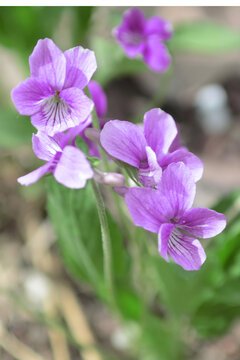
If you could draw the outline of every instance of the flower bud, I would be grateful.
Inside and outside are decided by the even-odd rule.
[[[115,187],[115,186],[120,187],[125,185],[125,179],[123,175],[118,173],[108,172],[110,173],[104,172],[102,172],[98,170],[94,172],[96,173],[95,174],[94,177],[97,182],[107,185]]]
[[[93,128],[86,128],[86,130],[84,132],[85,136],[92,141],[96,143],[100,144],[100,130]]]

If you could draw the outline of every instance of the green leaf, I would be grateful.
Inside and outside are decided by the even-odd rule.
[[[65,265],[73,276],[77,279],[83,280],[93,286],[97,292],[102,293],[103,277],[102,244],[101,246],[100,228],[98,218],[95,207],[95,201],[89,184],[83,189],[79,190],[75,190],[67,188],[56,182],[53,178],[49,178],[47,184],[48,195],[47,200],[47,210],[56,232],[60,249]]]
[[[214,210],[218,212],[225,213],[233,208],[233,207],[240,197],[240,190],[238,189],[237,189],[226,195],[221,198],[212,208]]]
[[[171,51],[184,51],[215,54],[213,53],[225,52],[240,49],[240,32],[230,28],[225,27],[219,24],[213,23],[188,23],[179,26],[175,29],[173,37],[168,44]]]
[[[31,145],[32,134],[35,130],[31,123],[30,119],[31,118],[19,115],[16,111],[5,108],[0,108],[0,129],[1,127],[0,136],[0,148],[11,148],[19,146],[25,144]]]
[[[199,308],[192,320],[193,324],[197,329],[201,336],[205,337],[209,337],[219,335],[225,332],[229,327],[236,317],[240,317],[240,292],[239,294],[240,280],[238,279],[234,279],[232,280],[228,278],[226,282],[224,282],[220,288],[213,294],[212,298],[202,304]]]
[[[86,143],[82,137],[81,136],[77,136],[75,140],[75,144],[80,150],[84,152],[84,154],[88,156],[89,154],[89,149]]]
[[[99,37],[95,37],[92,42],[92,48],[94,49],[97,61],[98,67],[97,71],[94,76],[95,80],[97,80],[103,86],[114,78],[120,76],[130,74],[135,74],[144,71],[146,67],[142,60],[138,59],[131,59],[127,58],[123,50],[117,42],[107,40]]]
[[[158,318],[147,312],[144,317],[140,328],[142,333],[141,333],[138,344],[136,344],[139,354],[138,359],[163,360],[179,360],[186,359],[185,349],[184,344],[182,337],[182,330],[181,323],[170,319],[167,321]]]
[[[55,7],[49,6],[50,7],[37,6],[24,6],[20,7],[16,6],[14,7],[2,7],[0,14],[0,41],[3,45],[19,51],[28,66],[28,57],[32,51],[38,40],[47,37],[52,37],[53,33],[57,26],[61,14],[65,7]],[[15,33],[17,28],[17,34]]]
[[[96,290],[98,294],[103,295],[105,280],[104,282],[103,259],[101,233],[98,215],[94,197],[90,183],[83,189],[75,190],[67,188],[56,182],[53,178],[49,178],[47,185],[48,193],[47,210],[56,232],[61,253],[65,264],[70,273],[77,279],[85,282],[89,284]],[[112,241],[113,271],[116,288],[122,288],[127,289],[128,285],[126,278],[129,278],[128,274],[129,268],[129,256],[124,247],[122,234],[115,220],[107,213],[110,234]]]
[[[85,46],[87,43],[88,38],[87,40],[88,31],[91,25],[92,16],[94,11],[95,7],[91,6],[77,6],[73,7],[68,7],[73,13],[74,14],[74,18],[72,23],[73,31],[73,40],[74,46],[77,46],[81,44],[81,46]]]
[[[95,157],[86,156],[88,157],[87,158],[90,163],[92,167],[97,167],[101,162],[101,160],[99,158]]]

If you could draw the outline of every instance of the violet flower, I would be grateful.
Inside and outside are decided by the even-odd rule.
[[[97,82],[93,80],[89,82],[88,86],[96,111],[98,118],[101,119],[105,116],[107,109],[107,98],[105,93],[103,89],[98,82]]]
[[[172,145],[176,143],[177,129],[175,122],[171,116],[163,111],[156,108],[145,113],[144,120],[144,129],[132,123],[125,121],[113,120],[106,123],[101,133],[100,140],[103,147],[109,155],[134,167],[138,170],[138,181],[145,186],[153,187],[161,180],[162,173],[170,163],[182,161],[191,171],[196,182],[201,178],[203,171],[203,164],[200,159],[190,152],[185,148],[181,147],[171,153],[169,151]]]
[[[97,67],[94,52],[80,46],[68,50],[63,53],[54,43],[51,39],[46,38],[38,42],[29,58],[31,77],[22,82],[14,88],[11,95],[14,103],[20,114],[25,115],[30,115],[32,124],[39,130],[44,131],[51,136],[58,132],[62,132],[69,128],[76,126],[85,121],[91,112],[93,107],[92,101],[86,96],[82,90],[89,82]]]
[[[142,227],[147,230],[158,234],[158,250],[161,256],[169,263],[168,254],[178,264],[186,270],[198,270],[206,259],[206,255],[202,246],[197,238],[210,238],[222,232],[226,225],[226,220],[224,215],[215,211],[205,208],[191,208],[194,200],[196,189],[196,185],[189,169],[182,162],[170,164],[163,174],[162,178],[158,186],[158,190],[143,188],[130,188],[125,196],[128,208],[130,212],[135,225]]]
[[[48,162],[39,168],[24,176],[18,178],[18,182],[22,185],[29,185],[35,182],[47,172],[52,172],[56,180],[67,187],[72,188],[82,188],[86,185],[86,180],[93,177],[93,172],[90,165],[83,152],[77,148],[68,144],[70,138],[68,134],[63,133],[59,133],[52,137],[43,132],[38,132],[38,135],[33,134],[33,150],[38,158],[39,158]]]
[[[125,51],[126,55],[131,58],[135,57],[140,54],[142,55],[145,62],[153,71],[165,71],[169,66],[171,59],[166,46],[162,41],[168,40],[172,35],[172,25],[167,21],[157,16],[154,16],[147,20],[143,12],[136,8],[133,8],[124,13],[122,24],[114,29],[114,34]]]
[[[107,98],[102,87],[97,82],[93,80],[89,82],[88,86],[95,108],[99,121],[100,127],[103,127],[106,121],[102,120],[107,110]],[[74,140],[79,134],[82,137],[88,146],[90,156],[96,157],[100,158],[100,152],[99,154],[97,143],[88,138],[84,133],[86,129],[92,129],[92,115],[88,115],[90,116],[82,123],[76,127],[70,129],[69,132]],[[97,129],[94,129],[94,132],[97,132]]]

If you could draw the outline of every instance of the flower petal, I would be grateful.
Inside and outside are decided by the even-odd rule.
[[[38,81],[38,80],[33,78],[29,78],[22,82],[13,89],[11,94],[12,100],[16,108],[20,114],[25,115],[32,115],[39,110],[44,99],[52,95],[52,91],[46,83]]]
[[[226,219],[224,215],[213,210],[206,208],[194,208],[187,211],[181,219],[179,224],[181,224],[181,228],[189,234],[195,237],[202,238],[209,238],[213,237],[217,235],[223,231],[226,225]]]
[[[68,50],[64,52],[66,60],[66,77],[65,81],[64,88],[75,87],[82,89],[88,84],[93,74],[97,68],[97,64],[95,55],[93,51],[85,49],[80,46]]]
[[[92,121],[92,117],[90,114],[86,119],[86,120],[82,122],[77,126],[70,128],[67,133],[68,135],[69,142],[75,142],[76,136],[80,135],[82,136],[84,135],[84,131],[90,124],[91,126]],[[100,130],[94,129],[95,130],[100,132]]]
[[[56,138],[48,136],[45,132],[38,132],[37,135],[33,134],[32,140],[33,146],[33,150],[37,157],[42,160],[49,161],[53,159],[57,152],[62,152],[62,150]]]
[[[171,144],[170,149],[169,147],[169,152],[173,152],[179,149],[186,149],[187,151],[187,148],[181,145],[181,143],[179,134],[178,132],[172,143]],[[179,132],[179,129],[177,125],[176,123],[177,129]]]
[[[47,83],[51,86],[54,91],[61,91],[63,87],[65,79],[66,71],[66,61],[65,57],[63,53],[55,44],[51,39],[46,38],[44,39],[40,39],[38,42],[29,58],[30,69],[32,77],[37,77],[38,79]]]
[[[155,71],[160,72],[167,70],[170,64],[171,60],[171,58],[168,52],[167,48],[164,43],[160,41],[158,36],[152,36],[148,38],[143,51],[143,56],[144,60],[151,69]]]
[[[168,254],[168,244],[170,236],[175,227],[175,225],[174,224],[166,223],[160,226],[158,234],[158,250],[161,256],[168,262],[169,262]]]
[[[157,16],[153,16],[147,20],[145,28],[145,35],[149,36],[154,34],[159,36],[161,40],[168,40],[172,35],[173,29],[171,23],[170,23],[166,20],[162,18]]]
[[[187,210],[192,206],[196,191],[196,185],[194,179],[190,170],[181,162],[173,163],[168,166],[166,170],[163,171],[162,177],[158,185],[158,188],[161,192],[163,196],[167,199],[169,209],[171,209],[168,216],[172,216],[169,218],[179,219],[184,213]]]
[[[136,125],[126,121],[113,120],[106,123],[101,133],[100,137],[100,141],[104,149],[112,156],[135,167],[139,167],[141,161],[146,159],[146,150],[145,152],[146,142],[142,130]]]
[[[160,165],[164,169],[171,163],[183,162],[191,171],[195,181],[196,182],[201,179],[203,172],[203,166],[204,166],[201,160],[196,156],[194,154],[183,148],[175,151],[169,154],[163,156],[159,161]]]
[[[158,161],[162,155],[167,153],[171,144],[175,138],[177,134],[177,128],[174,119],[167,113],[158,108],[155,108],[145,113],[144,118],[144,133],[147,143],[152,149],[156,153]]]
[[[107,109],[107,98],[101,86],[95,81],[90,81],[88,85],[90,93],[94,103],[96,110],[98,118],[102,118],[105,114]]]
[[[146,20],[143,12],[136,8],[125,11],[122,24],[118,27],[114,29],[114,35],[115,35],[129,57],[134,57],[143,51],[144,47],[144,40],[143,35],[144,37],[145,26]]]
[[[175,227],[170,236],[168,244],[168,252],[172,259],[184,269],[187,270],[199,270],[202,265],[206,259],[206,255],[204,250],[200,242],[196,239],[192,237],[188,236]]]
[[[129,188],[125,196],[125,199],[135,225],[142,227],[147,230],[156,233],[158,233],[160,226],[164,223],[168,221],[168,219],[166,215],[168,211],[167,207],[167,203],[166,199],[162,196],[161,192],[157,190],[145,188]]]
[[[139,182],[145,186],[148,187],[153,187],[158,184],[161,178],[162,174],[162,169],[158,164],[155,152],[148,146],[146,146],[147,162],[146,164],[141,164],[139,169],[138,178]]]
[[[24,176],[18,178],[17,181],[22,185],[23,185],[27,186],[32,184],[39,180],[46,172],[50,171],[52,166],[51,162],[45,164],[44,165],[37,169]]]
[[[62,132],[68,129],[76,126],[85,121],[91,112],[93,107],[93,103],[82,91],[77,88],[70,88],[64,90],[60,92],[59,97],[53,96],[47,99],[43,105],[38,113],[32,116],[31,120],[33,125],[39,130],[45,131],[48,135],[52,136],[58,132]]]
[[[82,188],[85,186],[87,179],[93,178],[93,172],[90,165],[83,152],[79,149],[72,146],[66,146],[63,150],[62,156],[60,158],[54,170],[54,176],[57,181],[67,187],[72,188]]]

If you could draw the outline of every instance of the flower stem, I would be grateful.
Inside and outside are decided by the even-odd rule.
[[[97,207],[101,228],[102,242],[104,262],[104,271],[106,283],[108,291],[109,300],[113,307],[115,307],[115,298],[113,281],[112,270],[112,255],[111,242],[108,224],[105,208],[101,193],[98,184],[92,178],[91,182],[95,197],[96,201]]]

